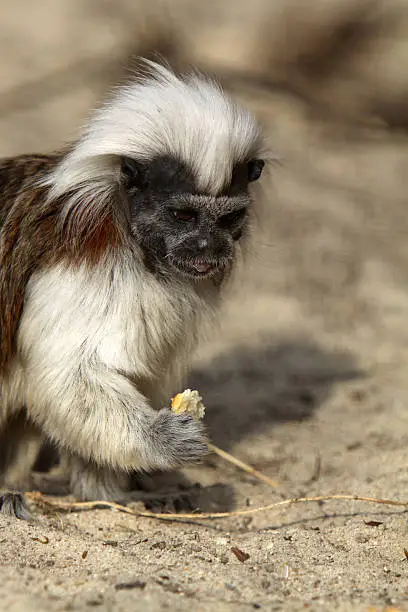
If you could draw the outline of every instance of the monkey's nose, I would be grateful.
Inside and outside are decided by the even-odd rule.
[[[197,244],[198,248],[202,250],[208,247],[208,239],[204,238],[200,239],[199,239]]]

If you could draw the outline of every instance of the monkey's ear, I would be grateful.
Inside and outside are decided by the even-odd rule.
[[[121,169],[122,174],[124,178],[125,185],[127,189],[134,187],[141,188],[145,187],[147,183],[146,178],[146,167],[141,163],[130,157],[126,156],[122,158]]]
[[[248,162],[248,179],[250,183],[259,179],[262,173],[263,168],[265,164],[265,162],[261,159],[255,159]]]

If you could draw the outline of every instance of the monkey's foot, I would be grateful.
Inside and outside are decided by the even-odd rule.
[[[11,516],[23,520],[30,520],[31,516],[30,512],[27,506],[26,501],[23,494],[16,492],[7,491],[0,494],[0,514],[4,514],[7,516]]]
[[[69,478],[65,474],[61,474],[57,469],[55,472],[46,473],[34,472],[31,474],[30,487],[23,490],[32,490],[41,492],[42,494],[60,496],[68,495],[70,491],[69,486]]]

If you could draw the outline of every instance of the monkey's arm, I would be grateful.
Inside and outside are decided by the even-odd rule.
[[[30,283],[19,331],[19,348],[23,357],[26,380],[28,414],[48,436],[69,452],[99,464],[122,470],[135,470],[172,469],[188,461],[197,460],[207,451],[202,424],[189,417],[174,414],[168,410],[155,411],[137,387],[137,380],[153,375],[152,364],[143,360],[143,340],[145,333],[142,322],[137,328],[137,310],[128,323],[131,331],[136,326],[134,341],[128,346],[124,316],[114,298],[119,289],[109,282],[110,275],[102,268],[89,274],[82,269],[69,270],[58,267],[35,275]],[[160,385],[160,376],[155,379]]]
[[[42,357],[40,367],[30,366],[28,377],[28,402],[30,415],[50,437],[67,450],[99,465],[122,470],[141,469],[145,470],[168,469],[180,466],[185,462],[199,459],[206,451],[202,426],[190,417],[183,415],[178,416],[165,409],[157,412],[151,409],[146,398],[120,373],[108,370],[104,364],[96,362],[91,363],[57,364],[51,359],[47,364]]]

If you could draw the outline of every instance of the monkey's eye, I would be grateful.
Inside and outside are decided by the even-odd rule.
[[[127,188],[137,187],[142,188],[146,186],[146,168],[139,162],[132,158],[128,157],[124,157],[122,160],[122,172],[125,178]]]
[[[248,162],[248,181],[251,182],[255,181],[259,179],[262,173],[263,168],[265,164],[264,160],[259,159],[255,159]]]
[[[170,211],[172,215],[176,220],[184,222],[191,222],[196,220],[197,218],[197,213],[195,210],[191,209],[174,209]]]
[[[228,229],[233,227],[243,220],[247,212],[247,208],[241,208],[241,209],[233,211],[227,214],[220,217],[218,222],[220,226],[225,229]]]

